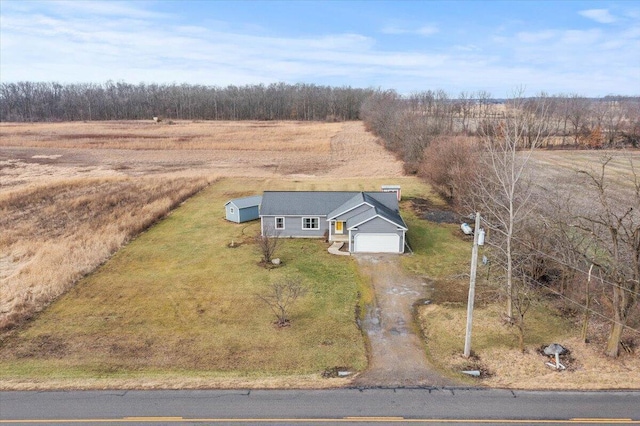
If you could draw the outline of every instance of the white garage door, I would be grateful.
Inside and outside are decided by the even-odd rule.
[[[355,237],[355,252],[384,253],[399,253],[400,236],[396,234],[357,234]]]

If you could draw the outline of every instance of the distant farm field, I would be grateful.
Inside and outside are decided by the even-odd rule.
[[[632,159],[636,165],[640,159],[640,150],[622,150],[618,151],[602,150],[553,150],[549,151],[543,150],[534,153],[534,159],[538,164],[538,168],[546,175],[550,174],[554,176],[567,178],[572,174],[579,170],[600,170],[600,165],[603,158],[612,157],[612,161],[608,164],[607,169],[610,177],[614,180],[621,181],[626,180],[631,176],[633,172],[631,164],[628,160]]]
[[[376,138],[365,131],[361,122],[333,123],[303,122],[196,122],[180,121],[173,124],[133,121],[128,122],[52,123],[0,123],[0,171],[3,176],[3,188],[39,180],[48,180],[61,177],[136,176],[151,174],[176,174],[254,177],[313,176],[402,176],[402,164],[376,143]]]

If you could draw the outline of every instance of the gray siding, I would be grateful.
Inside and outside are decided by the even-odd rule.
[[[233,222],[240,223],[240,212],[236,205],[232,203],[228,203],[225,207],[226,215],[226,219]],[[232,212],[233,209],[233,214]]]
[[[240,222],[245,222],[257,219],[259,218],[259,207],[257,206],[251,206],[253,207],[248,207],[240,209]]]
[[[262,232],[264,233],[268,228],[278,233],[280,237],[317,238],[322,238],[328,230],[328,223],[325,216],[318,216],[311,215],[307,216],[262,216]],[[302,217],[317,217],[318,219],[319,229],[315,230],[302,230]],[[275,230],[275,217],[284,217],[285,229],[281,230]]]
[[[398,226],[378,217],[375,218],[358,226],[357,225],[358,230],[353,232],[381,233],[386,233],[390,232],[394,233],[403,231],[398,231]]]

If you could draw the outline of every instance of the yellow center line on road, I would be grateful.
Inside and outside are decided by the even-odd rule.
[[[346,421],[403,421],[406,419],[403,417],[391,417],[377,416],[373,417],[363,416],[348,416],[350,417],[345,417],[341,420]]]
[[[141,416],[132,416],[130,417],[125,417],[121,420],[130,421],[162,421],[177,422],[184,421],[184,418],[175,416],[171,417],[159,416],[155,417]]]
[[[361,423],[366,422],[375,423],[379,422],[396,423],[431,423],[446,424],[450,423],[475,424],[640,424],[640,420],[635,420],[624,418],[575,418],[562,420],[530,419],[409,419],[402,417],[378,417],[352,416],[340,418],[217,418],[194,418],[151,416],[95,419],[34,419],[0,420],[0,424],[42,424],[47,423],[51,424],[66,423],[135,423],[154,422],[177,423],[185,422],[192,423],[313,423]]]

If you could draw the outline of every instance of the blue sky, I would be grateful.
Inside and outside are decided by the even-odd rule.
[[[440,88],[455,96],[462,91],[488,90],[494,97],[507,97],[516,87],[524,87],[530,96],[539,92],[604,96],[610,94],[640,95],[640,1],[432,1],[165,1],[58,1],[0,0],[0,79],[4,82],[20,81],[103,82],[110,80],[137,83],[185,83],[224,86],[280,82],[392,89],[404,94]]]

